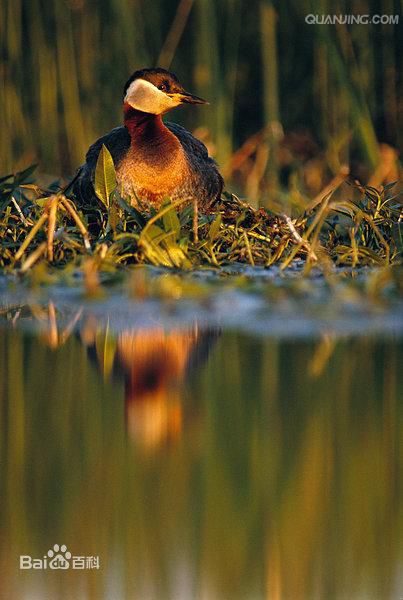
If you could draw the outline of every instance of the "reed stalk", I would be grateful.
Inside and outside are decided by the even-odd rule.
[[[280,123],[279,104],[278,73],[277,44],[277,14],[271,1],[267,0],[262,0],[260,4],[261,36],[263,79],[263,112],[267,135],[266,141],[269,152],[266,169],[266,183],[267,195],[263,200],[263,205],[268,206],[268,198],[276,196],[278,189],[278,147],[282,134],[282,128]]]

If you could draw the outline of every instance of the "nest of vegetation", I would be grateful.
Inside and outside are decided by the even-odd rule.
[[[403,246],[402,217],[402,204],[392,183],[380,190],[347,183],[334,194],[334,189],[293,217],[281,212],[275,213],[262,208],[257,210],[233,195],[224,194],[210,214],[199,214],[195,220],[192,206],[183,206],[166,201],[158,211],[144,212],[133,207],[118,193],[113,166],[101,163],[99,158],[96,177],[97,200],[90,206],[80,206],[78,201],[54,186],[45,192],[32,181],[33,168],[0,178],[0,264],[4,271],[17,270],[24,273],[39,265],[80,268],[91,263],[100,271],[110,271],[142,263],[187,269],[206,266],[216,267],[234,262],[266,266],[278,263],[283,269],[302,257],[308,267],[320,263],[352,266],[390,264],[400,259]]]

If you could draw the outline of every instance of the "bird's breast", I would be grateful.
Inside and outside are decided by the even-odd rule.
[[[189,166],[183,148],[178,140],[166,140],[162,142],[158,140],[152,142],[144,143],[138,141],[132,145],[117,167],[116,172],[119,186],[125,196],[135,205],[142,201],[152,204],[157,207],[167,198],[177,199],[180,191],[186,188],[186,182],[190,177]]]

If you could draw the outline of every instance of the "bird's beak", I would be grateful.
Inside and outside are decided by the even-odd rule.
[[[171,98],[175,100],[179,103],[202,104],[209,104],[207,101],[201,98],[187,92],[182,92],[180,93],[176,93],[168,94]]]

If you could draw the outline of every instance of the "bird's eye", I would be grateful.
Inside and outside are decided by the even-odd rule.
[[[166,84],[163,83],[159,85],[158,88],[159,90],[163,91],[167,91],[167,87]]]

